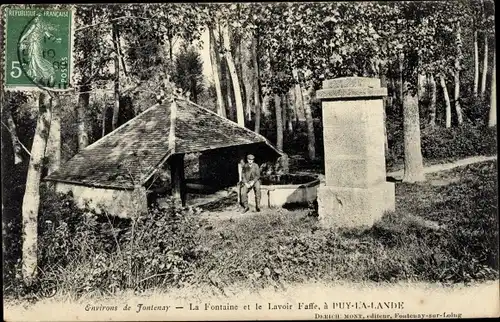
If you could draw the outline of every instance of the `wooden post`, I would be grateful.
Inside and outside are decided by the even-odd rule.
[[[186,202],[185,176],[184,173],[184,154],[175,154],[171,156],[169,161],[170,165],[171,174],[172,194],[175,203],[180,205],[185,206]]]

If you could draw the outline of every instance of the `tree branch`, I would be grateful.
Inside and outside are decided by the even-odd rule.
[[[17,134],[15,137],[19,145],[24,149],[27,154],[31,157],[31,153],[30,152],[22,143],[17,136]],[[12,130],[2,121],[1,120],[1,124],[12,134],[13,134]]]
[[[116,21],[129,18],[132,19],[153,20],[150,18],[139,17],[133,16],[121,16],[123,17],[119,17],[96,23],[78,28],[75,29],[75,32],[98,26],[99,25]]]

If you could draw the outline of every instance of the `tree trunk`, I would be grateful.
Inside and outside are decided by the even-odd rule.
[[[260,133],[260,127],[262,108],[261,109],[260,90],[259,77],[260,73],[259,68],[257,52],[257,48],[256,44],[257,40],[253,36],[251,46],[251,56],[253,68],[254,69],[253,76],[253,91],[254,95],[255,113],[255,126],[254,130],[256,133]]]
[[[315,160],[316,158],[315,141],[314,124],[314,120],[312,116],[311,104],[309,99],[304,101],[303,97],[302,96],[302,100],[304,103],[304,112],[306,120],[307,127],[308,141],[308,155],[310,160]],[[301,89],[301,93],[302,95],[302,91]]]
[[[296,96],[295,87],[292,87],[289,92],[290,97],[291,101],[292,112],[293,120],[293,125],[295,128],[298,124],[298,117],[297,108],[298,110],[297,104],[297,100]]]
[[[493,57],[493,66],[491,83],[490,104],[488,126],[491,127],[496,126],[497,122],[496,117],[497,119],[496,106],[496,52]]]
[[[399,80],[399,101],[401,109],[401,113],[404,104],[403,99],[404,101],[404,91],[403,72],[403,60],[401,57],[399,60],[398,58],[399,68],[398,72]]]
[[[82,150],[89,144],[86,121],[85,115],[89,108],[91,87],[89,78],[93,71],[92,57],[94,46],[90,45],[91,46],[84,46],[82,53],[82,60],[88,64],[88,72],[81,75],[80,87],[77,105],[76,106],[77,128],[78,147],[78,151]],[[94,10],[91,10],[90,15],[82,17],[84,24],[88,24],[90,25],[94,23]]]
[[[288,110],[287,123],[287,131],[290,133],[294,132],[293,131],[293,123],[295,116],[293,112],[294,108],[293,110],[292,104],[293,100],[291,95],[293,94],[293,89],[290,89],[286,94],[286,98],[287,98],[286,102]]]
[[[265,117],[269,117],[273,114],[272,113],[270,105],[270,101],[272,98],[273,94],[269,95],[268,94],[264,94],[262,97],[262,106],[261,104],[262,110],[262,115],[264,115]]]
[[[233,107],[232,96],[231,79],[230,75],[225,57],[226,56],[222,56],[220,63],[221,69],[221,79],[223,86],[222,90],[225,95],[223,95],[227,108],[227,117],[231,120],[235,121],[234,105]],[[221,25],[217,24],[219,40],[219,43],[224,52],[225,49]]]
[[[246,87],[245,80],[243,73],[242,59],[241,48],[241,38],[231,31],[230,30],[228,34],[235,35],[233,38],[234,54],[232,53],[234,63],[235,63],[236,74],[238,78],[238,83],[240,87],[243,111],[245,115],[245,113],[249,107],[243,104],[243,102],[247,103]]]
[[[433,74],[431,74],[429,78],[430,85],[431,87],[430,108],[430,119],[429,124],[431,127],[435,127],[436,123],[436,84],[435,79]]]
[[[4,111],[6,118],[9,133],[12,141],[14,154],[14,164],[18,164],[22,162],[23,160],[21,150],[22,150],[17,133],[17,129],[10,109],[9,109],[4,110]],[[4,89],[0,89],[1,92]]]
[[[279,94],[275,94],[274,97],[275,106],[276,124],[276,129],[277,149],[281,151],[283,151],[283,125],[282,118],[281,103],[281,99]]]
[[[240,86],[238,77],[236,69],[232,55],[230,49],[229,35],[227,26],[222,28],[222,29],[225,52],[226,59],[231,78],[235,97],[236,112],[237,116],[236,115],[237,122],[240,126],[244,127],[244,115],[242,99]]]
[[[240,49],[240,54],[243,56],[241,60],[242,76],[243,85],[245,93],[245,109],[248,122],[252,120],[252,100],[254,96],[252,86],[253,88],[254,79],[251,68],[249,67],[249,63],[253,59],[247,55],[251,55],[251,51],[250,53],[245,46],[242,52]]]
[[[220,60],[216,42],[215,34],[213,28],[214,27],[209,26],[209,35],[210,49],[209,47],[210,53],[211,63],[213,76],[217,99],[217,113],[221,116],[226,117],[226,113],[225,109],[220,80]]]
[[[454,93],[454,99],[458,125],[461,125],[463,122],[463,118],[461,106],[460,101],[460,72],[461,68],[462,50],[461,25],[458,20],[456,24],[457,49],[457,53],[455,59],[455,69],[454,78],[455,82]]]
[[[405,102],[404,97],[402,101],[403,116],[404,138],[404,175],[402,181],[411,183],[425,180],[425,176],[423,170],[423,160],[421,150],[421,144],[418,103],[414,102]]]
[[[173,36],[171,34],[171,30],[169,30],[168,35],[169,51],[169,58],[171,66],[173,67],[174,63],[173,54]]]
[[[283,128],[284,132],[286,130],[287,118],[288,101],[288,97],[286,93],[285,93],[283,94],[282,95],[282,100],[281,98],[282,104],[282,118]]]
[[[225,62],[224,69],[224,75],[226,91],[226,97],[228,110],[229,118],[230,119],[234,121],[236,119],[234,106],[232,98],[233,96],[233,91],[231,83],[231,78],[227,64],[227,62]]]
[[[479,61],[478,40],[478,33],[476,29],[474,32],[474,38],[473,42],[474,50],[474,77],[473,92],[473,96],[476,97],[478,96],[479,76]]]
[[[483,65],[482,76],[480,93],[481,97],[484,97],[486,89],[486,85],[488,70],[488,38],[486,32],[484,32],[484,46],[483,61]]]
[[[296,82],[294,87],[295,93],[295,99],[296,107],[297,111],[304,111],[304,102],[302,89],[299,80],[298,75],[298,71],[295,69],[292,70],[292,75],[295,81]]]
[[[55,94],[50,103],[51,107],[51,116],[49,134],[45,155],[48,162],[47,167],[47,174],[50,174],[55,171],[60,167],[61,161],[61,107],[60,98]]]
[[[296,81],[295,90],[296,103],[299,110],[303,110],[307,126],[308,146],[308,155],[310,160],[315,160],[316,158],[315,144],[314,121],[312,115],[311,107],[309,101],[305,102],[302,89],[299,82],[298,73],[297,69],[293,69],[292,72],[293,77]]]
[[[113,25],[113,40],[115,52],[114,65],[115,69],[114,88],[114,103],[112,121],[112,130],[115,130],[118,126],[119,113],[120,105],[120,65],[119,48],[118,44],[119,40],[118,30],[116,25]]]
[[[32,283],[37,274],[37,245],[38,233],[37,229],[39,205],[40,201],[39,189],[41,174],[42,164],[49,135],[49,129],[51,116],[50,103],[50,98],[48,93],[42,92],[39,96],[39,114],[37,120],[37,124],[31,150],[31,155],[27,175],[25,192],[22,205],[23,230],[22,241],[22,271],[24,280],[28,285]]]
[[[102,119],[102,124],[101,122],[102,128],[102,136],[100,137],[104,137],[106,135],[107,113],[107,109],[108,109],[106,100],[104,100],[104,105],[101,113]]]
[[[78,150],[80,151],[86,147],[89,143],[88,140],[88,136],[86,127],[85,114],[89,107],[90,97],[90,93],[89,93],[91,89],[90,85],[83,85],[81,88],[81,93],[79,94],[77,106],[77,113],[78,143]]]
[[[198,97],[198,95],[196,83],[196,79],[192,76],[191,77],[190,86],[191,90],[190,91],[192,95],[192,100],[194,103],[198,103],[197,99]]]
[[[426,94],[426,90],[425,85],[426,84],[425,79],[425,75],[423,75],[419,73],[417,77],[417,82],[418,82],[417,86],[417,90],[418,94],[417,95],[419,100],[422,101],[423,101]]]
[[[445,103],[445,108],[446,106],[445,113],[445,127],[450,129],[451,125],[451,105],[449,96],[445,80],[443,75],[442,74],[439,76],[440,80],[440,84],[443,90],[443,92]]]

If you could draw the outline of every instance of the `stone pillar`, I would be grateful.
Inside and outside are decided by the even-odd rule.
[[[347,77],[323,81],[323,89],[317,91],[317,98],[322,101],[323,130],[324,142],[325,182],[318,187],[318,211],[321,224],[325,227],[369,227],[387,211],[393,211],[395,207],[395,192],[393,183],[386,182],[386,175],[384,141],[383,97],[387,95],[387,88],[381,88],[379,79],[359,77]]]

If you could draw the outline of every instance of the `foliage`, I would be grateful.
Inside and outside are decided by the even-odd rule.
[[[46,188],[43,192],[43,201],[39,218],[40,237],[38,246],[40,251],[39,264],[40,269],[39,282],[56,281],[60,288],[75,295],[81,295],[91,292],[106,294],[130,288],[140,291],[154,286],[179,287],[189,282],[196,264],[202,261],[203,253],[198,246],[196,235],[199,222],[197,209],[177,208],[171,203],[166,207],[154,207],[147,213],[131,214],[132,219],[128,219],[113,217],[77,207],[71,194],[56,194]]]
[[[183,43],[180,50],[175,59],[175,71],[172,78],[178,87],[185,91],[189,91],[191,95],[191,99],[195,102],[197,102],[204,89],[203,78],[203,62],[200,53],[193,46],[189,46],[187,43]]]
[[[465,123],[463,126],[449,129],[444,128],[428,129],[422,133],[422,153],[425,159],[430,160],[442,160],[448,158],[455,159],[477,155],[492,155],[497,153],[497,133],[496,128],[486,128],[483,126],[473,126]]]

